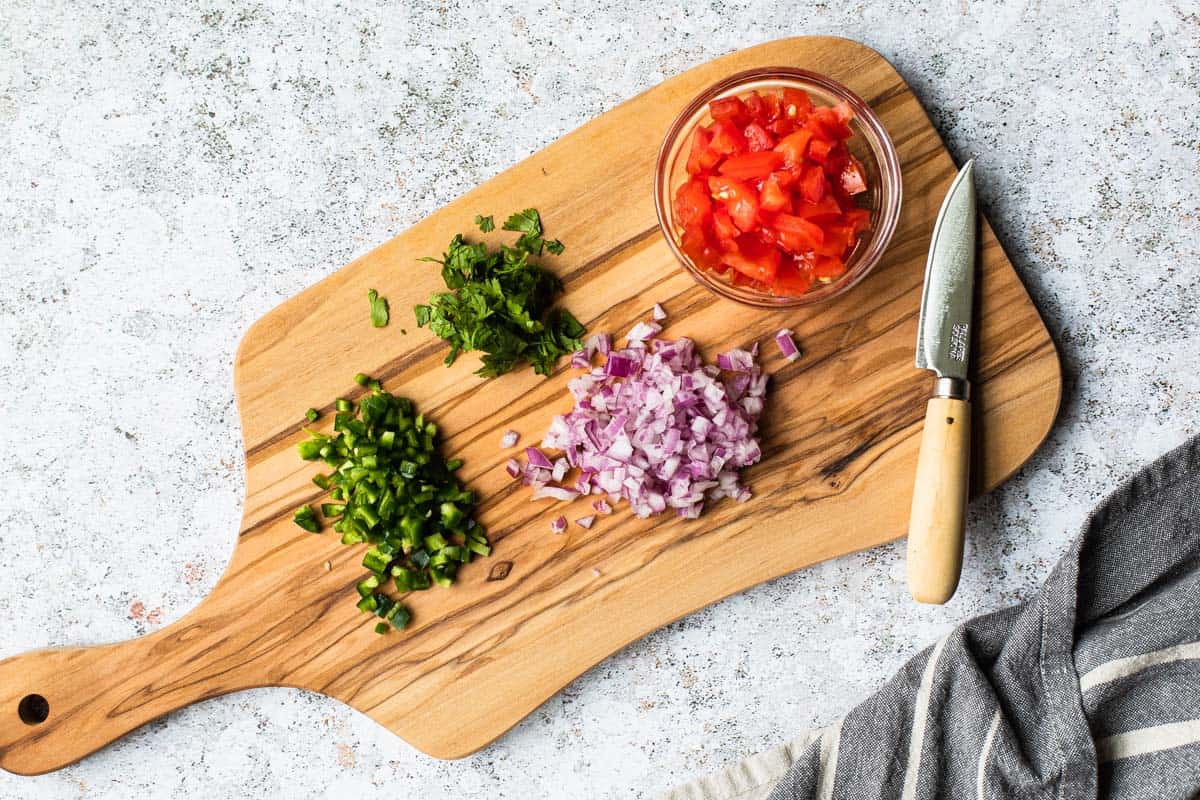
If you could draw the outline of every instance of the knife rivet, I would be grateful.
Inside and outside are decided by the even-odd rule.
[[[955,421],[953,417],[947,417],[946,422],[947,420],[947,424],[954,424]]]

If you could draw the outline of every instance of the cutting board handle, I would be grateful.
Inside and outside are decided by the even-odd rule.
[[[268,682],[259,654],[266,651],[233,632],[226,617],[206,611],[214,605],[206,601],[188,616],[150,635],[114,644],[47,649],[25,653],[0,661],[0,768],[19,774],[40,774],[69,765],[149,721],[197,701]]]

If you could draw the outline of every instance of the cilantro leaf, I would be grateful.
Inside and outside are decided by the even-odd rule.
[[[495,229],[493,216],[489,215],[488,216],[476,215],[475,219],[475,223],[479,228],[481,232],[486,233],[490,232]]]
[[[370,317],[373,327],[384,327],[388,324],[389,318],[389,307],[386,298],[381,297],[375,289],[368,290],[368,298],[370,306]]]
[[[531,208],[510,216],[501,228],[520,233],[515,244],[492,251],[483,243],[469,243],[461,234],[454,237],[442,257],[420,259],[440,264],[443,281],[449,291],[433,294],[427,304],[413,307],[417,325],[428,328],[451,346],[445,364],[452,364],[461,352],[482,351],[480,376],[493,377],[509,372],[522,362],[529,362],[537,374],[549,374],[561,356],[581,348],[580,339],[586,330],[571,313],[553,306],[554,297],[564,288],[560,279],[531,260],[547,249],[556,255],[564,250],[560,240],[544,241],[540,214]],[[494,228],[494,219],[477,215],[476,223],[484,233]]]
[[[529,208],[513,214],[503,223],[502,230],[518,232],[534,237],[540,237],[543,230],[539,213],[536,209]]]

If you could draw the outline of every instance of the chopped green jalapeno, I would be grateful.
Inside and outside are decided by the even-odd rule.
[[[392,615],[389,621],[397,629],[402,629],[407,626],[411,618],[411,613],[407,607],[397,603],[393,610]]]
[[[356,584],[359,609],[382,618],[375,629],[404,628],[411,619],[411,610],[382,591],[389,579],[400,594],[453,584],[460,565],[491,553],[483,528],[474,522],[475,495],[453,475],[463,465],[462,459],[444,459],[437,446],[438,429],[435,423],[416,413],[412,401],[389,394],[372,377],[360,372],[353,380],[370,391],[355,404],[343,397],[336,400],[332,436],[309,431],[310,438],[298,444],[299,455],[306,460],[322,460],[331,472],[314,475],[313,484],[329,492],[330,502],[320,503],[321,517],[330,522],[344,545],[369,544],[362,561],[369,574]],[[311,505],[297,508],[293,519],[302,529],[319,534],[322,525]]]
[[[305,460],[315,460],[321,457],[321,451],[327,442],[322,438],[314,438],[299,443],[298,450],[300,457]]]
[[[314,533],[319,533],[321,529],[320,524],[316,518],[315,513],[309,505],[303,505],[294,512],[293,519],[296,525],[307,531]]]

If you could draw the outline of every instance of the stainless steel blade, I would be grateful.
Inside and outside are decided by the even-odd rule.
[[[976,195],[973,179],[973,159],[964,165],[951,185],[943,202],[933,231],[926,269],[920,316],[916,354],[916,367],[935,371],[937,376],[966,380],[973,327],[973,316],[977,231]]]

